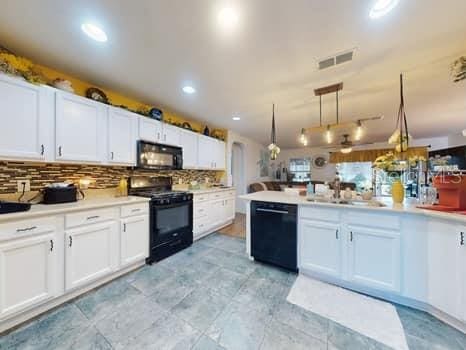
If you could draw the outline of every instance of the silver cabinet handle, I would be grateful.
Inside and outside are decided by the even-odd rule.
[[[336,233],[336,239],[339,239],[339,231],[337,228]]]
[[[111,154],[111,158],[113,161],[114,157],[114,153],[112,150]]]
[[[138,208],[135,208],[137,209],[133,209],[130,211],[134,212],[138,212],[142,209]]]
[[[95,215],[97,216],[90,216],[85,219],[87,220],[91,220],[99,218],[101,216]]]
[[[73,240],[72,236],[69,236],[69,247],[72,247],[73,241]]]
[[[59,146],[58,149],[58,154],[61,158],[62,154],[62,146]]]
[[[43,156],[45,152],[45,147],[43,143],[41,146],[41,153],[39,153]]]
[[[157,135],[157,140],[160,140],[160,132],[158,132]]]
[[[50,251],[52,252],[54,248],[54,244],[53,240],[50,240]]]
[[[16,229],[16,232],[20,233],[21,232],[25,232],[33,230],[37,228],[37,226],[31,226],[31,227]]]
[[[353,239],[353,233],[354,232],[350,231],[350,240],[352,243]]]
[[[465,245],[465,234],[466,233],[462,232],[460,234],[460,244],[461,246]]]
[[[123,232],[126,232],[126,223],[124,223],[123,226]]]

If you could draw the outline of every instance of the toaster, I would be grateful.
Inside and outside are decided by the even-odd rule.
[[[72,184],[65,187],[45,187],[43,190],[43,199],[42,204],[57,204],[62,203],[77,202],[77,187]]]

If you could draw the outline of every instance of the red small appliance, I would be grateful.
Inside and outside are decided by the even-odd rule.
[[[433,178],[433,186],[437,189],[439,197],[439,203],[436,205],[432,205],[420,206],[420,208],[448,212],[456,212],[462,214],[466,214],[466,175],[438,175]]]

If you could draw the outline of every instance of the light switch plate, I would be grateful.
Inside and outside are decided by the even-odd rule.
[[[23,185],[24,187],[24,191],[27,192],[31,190],[30,185],[30,180],[26,179],[22,180],[18,180],[17,183],[17,192],[22,193],[23,191]]]

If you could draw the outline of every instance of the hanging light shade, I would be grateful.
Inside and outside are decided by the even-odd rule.
[[[396,152],[400,153],[404,153],[408,150],[411,137],[408,130],[408,126],[407,119],[405,111],[404,102],[403,80],[403,76],[404,75],[400,74],[400,105],[395,130],[388,140],[389,144],[395,145]]]
[[[307,146],[308,142],[307,135],[306,137],[306,132],[305,128],[303,128],[301,129],[300,142],[304,145],[302,146]]]
[[[277,146],[276,141],[276,133],[275,122],[274,107],[274,103],[273,105],[272,122],[271,139],[271,143],[268,147],[268,148],[270,152],[270,159],[272,160],[276,160],[280,152],[280,148]]]

